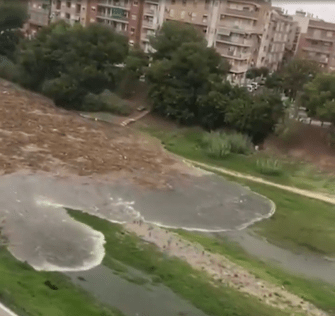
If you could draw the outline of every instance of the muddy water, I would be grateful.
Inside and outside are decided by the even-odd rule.
[[[0,217],[5,218],[3,233],[9,240],[9,249],[14,256],[20,260],[26,261],[37,270],[74,270],[89,269],[99,264],[103,258],[104,252],[103,247],[104,239],[101,234],[82,224],[77,222],[68,216],[63,206],[84,211],[114,222],[127,222],[142,217],[145,221],[171,227],[183,227],[187,229],[203,231],[221,231],[241,229],[255,221],[269,216],[273,210],[272,202],[243,187],[215,176],[206,174],[198,177],[191,177],[182,182],[171,183],[171,190],[160,191],[140,188],[125,182],[112,184],[96,183],[83,178],[79,181],[57,179],[40,175],[7,175],[1,177],[0,186]]]
[[[113,271],[101,265],[87,271],[73,272],[65,273],[71,278],[74,283],[79,285],[99,299],[103,303],[108,304],[118,309],[128,316],[178,316],[183,315],[202,316],[206,316],[203,312],[199,310],[186,301],[179,297],[172,291],[168,288],[162,285],[153,285],[149,283],[144,285],[140,285],[130,282],[119,276],[113,273]],[[147,276],[131,268],[131,273],[142,278]]]
[[[335,262],[330,261],[320,256],[301,251],[292,252],[269,243],[265,240],[251,235],[247,230],[242,231],[228,232],[216,234],[216,237],[225,237],[241,246],[245,251],[259,259],[281,268],[291,273],[312,279],[320,280],[335,285]]]

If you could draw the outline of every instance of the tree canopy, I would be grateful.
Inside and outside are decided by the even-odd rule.
[[[123,36],[112,31],[111,29],[99,24],[92,24],[85,28],[80,25],[71,26],[62,21],[42,29],[34,39],[25,41],[21,46],[17,61],[21,71],[21,76],[20,80],[23,85],[32,89],[44,92],[48,95],[52,96],[59,105],[66,106],[66,103],[73,104],[70,106],[79,106],[82,97],[86,92],[99,93],[105,89],[115,87],[115,77],[118,70],[116,66],[124,61],[128,53],[128,46],[127,39]],[[65,90],[60,92],[61,97],[59,99],[55,97],[56,92],[56,88]],[[75,95],[70,93],[76,90]],[[50,87],[54,84],[53,88]]]
[[[318,118],[322,121],[327,121],[335,123],[335,74],[320,73],[316,76],[314,80],[308,83],[304,86],[304,90],[302,96],[302,100],[308,112],[309,116]]]
[[[27,7],[20,2],[15,0],[5,1],[0,2],[0,54],[9,58],[12,59],[14,58],[14,53],[19,42],[23,37],[21,33],[18,29],[21,28],[28,16],[27,13]]]
[[[300,59],[296,58],[286,65],[283,70],[281,74],[282,80],[282,85],[283,89],[287,91],[288,96],[294,99],[296,98],[298,91],[303,91],[303,86],[314,78],[321,70],[317,62],[310,60],[304,59]]]

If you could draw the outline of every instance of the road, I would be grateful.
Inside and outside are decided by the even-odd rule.
[[[19,316],[13,312],[6,307],[0,303],[0,316]]]

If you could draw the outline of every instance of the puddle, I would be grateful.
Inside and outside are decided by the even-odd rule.
[[[237,242],[245,251],[263,261],[272,263],[272,265],[277,266],[291,273],[312,279],[317,279],[335,285],[335,262],[332,262],[320,256],[309,253],[302,252],[292,252],[269,243],[266,240],[250,235],[246,229],[245,231],[224,233],[218,234],[227,237],[232,241]]]
[[[155,223],[161,226],[213,232],[243,229],[254,222],[270,216],[274,212],[273,202],[237,184],[222,179],[214,175],[191,177],[183,182],[172,183],[173,190],[148,190],[125,182],[110,184],[93,182],[85,178],[81,178],[81,182],[54,178],[37,175],[6,175],[1,177],[0,186],[0,218],[6,218],[2,232],[8,238],[10,252],[19,260],[26,261],[37,270],[61,271],[90,269],[100,263],[104,255],[104,239],[102,234],[81,223],[76,222],[66,212],[64,207],[80,210],[113,222],[122,223],[129,222],[142,217],[146,222]]]
[[[128,281],[113,272],[113,271],[102,265],[100,265],[90,270],[78,272],[70,272],[66,273],[75,284],[79,285],[99,299],[103,303],[108,304],[118,309],[127,316],[180,316],[184,315],[195,316],[207,316],[203,312],[195,308],[188,302],[177,296],[173,291],[161,284],[157,285],[148,284],[144,285],[138,285]],[[132,273],[140,277],[145,277],[141,272],[131,269]]]

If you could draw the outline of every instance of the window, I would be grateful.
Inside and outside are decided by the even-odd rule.
[[[203,28],[203,33],[207,33],[207,28]]]
[[[136,20],[137,16],[133,14],[131,17],[132,17],[132,20]]]
[[[328,37],[332,37],[333,36],[333,32],[331,31],[327,31],[326,37],[327,36]]]
[[[181,11],[181,19],[184,19],[185,17],[185,11]]]
[[[207,10],[209,8],[210,0],[205,0],[205,9]]]
[[[221,21],[224,20],[225,16],[226,15],[222,14],[221,13],[220,18]]]
[[[67,8],[71,8],[71,1],[67,1],[66,4]]]
[[[187,0],[182,0],[183,7],[184,6],[186,6],[187,2]]]
[[[134,35],[135,31],[135,28],[131,27],[130,32],[131,35]]]
[[[192,12],[191,16],[191,20],[194,21],[196,17],[197,14],[194,12]]]
[[[66,19],[70,19],[70,14],[68,13],[66,13],[65,16]]]
[[[175,4],[175,0],[171,0],[171,4]]]
[[[314,36],[315,37],[320,37],[321,35],[321,30],[314,30],[314,34],[313,32]]]
[[[134,6],[138,6],[138,1],[136,0],[134,0],[133,3]]]
[[[267,46],[264,46],[263,51],[266,52]]]
[[[207,23],[208,17],[208,15],[203,15],[202,23],[203,21],[203,23]]]
[[[174,17],[174,9],[170,9],[170,17]]]
[[[76,7],[76,12],[77,14],[80,13],[81,9],[81,4],[77,4]]]

